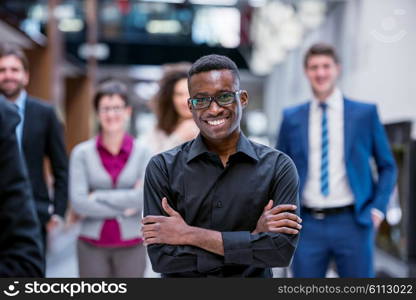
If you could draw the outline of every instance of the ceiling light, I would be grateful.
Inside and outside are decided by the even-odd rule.
[[[181,26],[180,22],[176,20],[152,20],[148,22],[146,26],[146,30],[150,33],[155,34],[176,34],[180,32],[182,27]]]
[[[178,4],[183,3],[186,1],[184,0],[141,0],[144,2],[156,2],[169,3]]]
[[[237,4],[238,0],[190,0],[189,2],[193,4],[201,5],[220,6],[233,6]]]

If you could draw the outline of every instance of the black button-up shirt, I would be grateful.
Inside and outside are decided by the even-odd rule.
[[[148,245],[148,251],[154,270],[167,276],[184,277],[202,277],[207,276],[230,277],[234,276],[251,277],[271,277],[270,267],[283,267],[289,265],[297,243],[298,235],[271,233],[250,234],[256,227],[257,222],[269,200],[274,200],[274,205],[283,204],[293,204],[298,206],[298,175],[293,162],[283,153],[269,147],[251,142],[241,133],[238,143],[236,153],[230,156],[225,168],[217,154],[208,151],[201,134],[195,139],[173,149],[154,156],[148,165],[146,172],[144,190],[144,215],[166,215],[161,205],[161,199],[166,196],[169,203],[183,218],[188,225],[220,231],[222,235],[224,247],[224,257],[193,246],[178,246],[162,244]]]

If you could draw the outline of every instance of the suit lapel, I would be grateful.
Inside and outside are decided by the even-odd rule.
[[[348,161],[348,157],[351,150],[352,143],[354,130],[355,118],[353,106],[352,102],[345,98],[344,99],[344,154],[346,163]]]
[[[23,132],[22,139],[23,143],[22,143],[24,146],[27,145],[28,139],[30,135],[29,131],[32,125],[32,119],[33,118],[29,117],[34,115],[30,112],[33,110],[33,106],[31,101],[29,97],[27,97],[26,100],[25,107],[25,111],[23,128]]]
[[[306,161],[308,160],[309,140],[309,120],[310,102],[309,102],[304,105],[304,106],[300,111],[300,119],[299,117],[300,123],[301,144],[302,145],[300,145]]]

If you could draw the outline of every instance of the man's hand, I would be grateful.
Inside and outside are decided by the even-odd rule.
[[[293,213],[288,212],[296,209],[295,205],[286,204],[278,205],[275,207],[273,207],[273,200],[270,200],[264,208],[264,210],[257,223],[256,229],[251,233],[254,234],[265,232],[283,233],[290,234],[298,234],[300,229],[303,227],[300,224],[302,221],[300,217]]]
[[[377,211],[372,210],[371,214],[373,225],[375,230],[377,231],[384,218],[383,217],[383,216],[376,212]]]
[[[183,219],[180,214],[170,207],[167,201],[166,196],[162,200],[162,206],[164,210],[169,216],[147,216],[142,219],[142,231],[146,246],[152,244],[186,245],[186,234],[190,231],[190,226],[187,225]]]
[[[46,226],[47,232],[50,232],[58,228],[59,226],[64,224],[64,220],[58,215],[54,215],[56,214],[52,215],[50,219],[47,223]]]

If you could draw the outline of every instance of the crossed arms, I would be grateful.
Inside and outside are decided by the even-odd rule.
[[[237,265],[261,268],[276,267],[281,267],[289,265],[296,246],[301,219],[296,215],[287,211],[295,210],[298,198],[298,178],[293,163],[289,162],[284,172],[287,176],[287,181],[283,178],[276,183],[273,194],[276,203],[291,203],[273,207],[273,201],[269,201],[258,221],[254,231],[236,231],[222,232],[188,225],[179,213],[170,206],[165,195],[169,195],[167,175],[159,163],[153,159],[149,164],[146,173],[144,193],[144,214],[142,230],[154,271],[163,273],[198,272],[204,273],[216,270],[226,265]],[[278,201],[285,198],[285,202]]]

